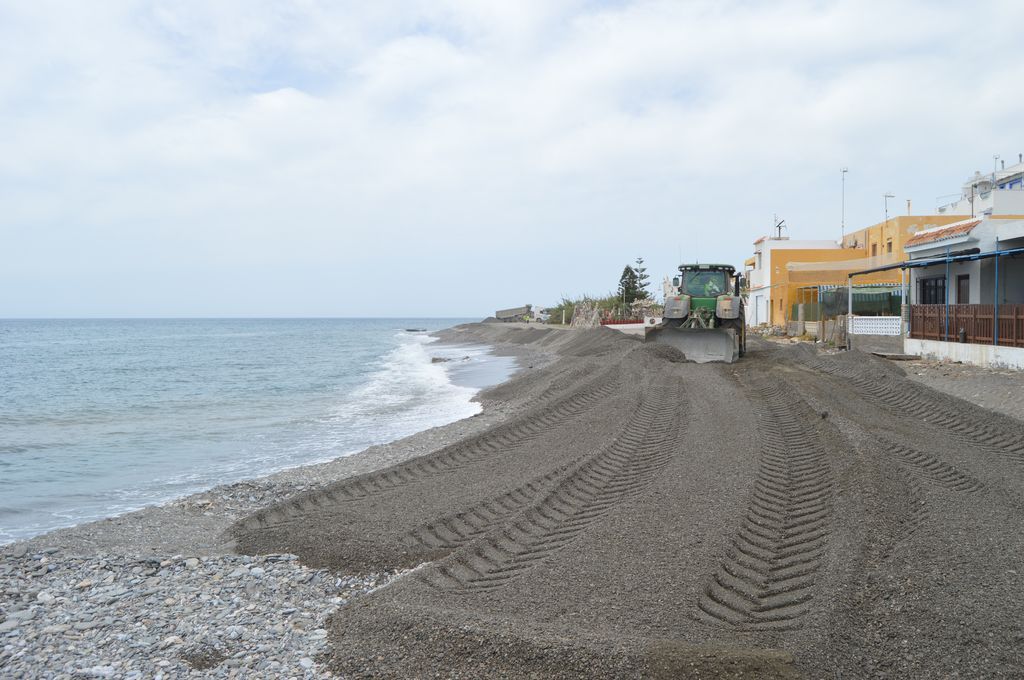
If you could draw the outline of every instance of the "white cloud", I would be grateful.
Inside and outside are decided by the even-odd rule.
[[[0,285],[0,315],[305,313],[316,314],[484,313],[497,304],[612,288],[624,263],[644,254],[655,277],[675,266],[678,254],[740,263],[775,212],[786,216],[794,236],[821,237],[838,228],[838,167],[848,165],[848,224],[861,225],[879,219],[881,192],[892,190],[924,209],[997,151],[1012,158],[1024,96],[1017,87],[1024,69],[1014,57],[1024,6],[994,1],[967,8],[957,3],[805,2],[550,2],[338,3],[296,0],[292,2],[33,4],[0,10],[0,201],[0,232],[10,254]],[[377,282],[366,298],[335,295],[368,280]],[[129,295],[112,282],[136,277],[146,272]],[[408,296],[412,272],[418,295]]]

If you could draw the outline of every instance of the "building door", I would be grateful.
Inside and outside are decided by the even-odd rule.
[[[959,275],[957,278],[957,304],[969,304],[969,279],[970,279],[969,275]]]

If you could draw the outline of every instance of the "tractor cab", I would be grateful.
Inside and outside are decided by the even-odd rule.
[[[714,298],[724,294],[732,294],[733,287],[731,283],[735,276],[735,269],[730,265],[708,265],[684,265],[679,267],[680,275],[673,279],[673,284],[681,294],[701,298]]]

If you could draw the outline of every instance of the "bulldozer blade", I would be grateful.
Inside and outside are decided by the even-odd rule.
[[[684,329],[662,326],[648,328],[645,337],[645,342],[669,345],[681,351],[688,359],[697,363],[719,362],[732,363],[737,360],[739,353],[738,340],[734,329]]]

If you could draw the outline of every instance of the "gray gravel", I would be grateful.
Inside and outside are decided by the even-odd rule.
[[[223,677],[315,677],[325,673],[320,661],[326,645],[326,622],[332,611],[355,598],[387,583],[394,574],[367,574],[354,578],[300,566],[293,555],[199,557],[178,555],[163,559],[138,559],[112,555],[66,556],[54,549],[30,553],[19,547],[0,557],[0,676],[23,678],[117,677],[122,678]]]
[[[899,363],[909,378],[937,390],[983,407],[1024,421],[1024,371],[986,368],[946,361],[922,360]]]
[[[507,338],[556,351],[563,357],[534,381],[561,388],[536,392],[530,403],[497,426],[408,463],[328,486],[244,518],[233,529],[241,551],[292,551],[308,564],[341,570],[421,565],[414,573],[338,612],[330,619],[330,669],[347,677],[441,677],[899,677],[1020,677],[1024,668],[1024,636],[1018,614],[1024,595],[1019,556],[1024,550],[1024,427],[1016,420],[909,381],[896,364],[857,352],[823,357],[807,347],[753,340],[746,360],[730,366],[689,364],[665,349],[625,342],[613,331],[557,332],[479,326],[462,332]]]

